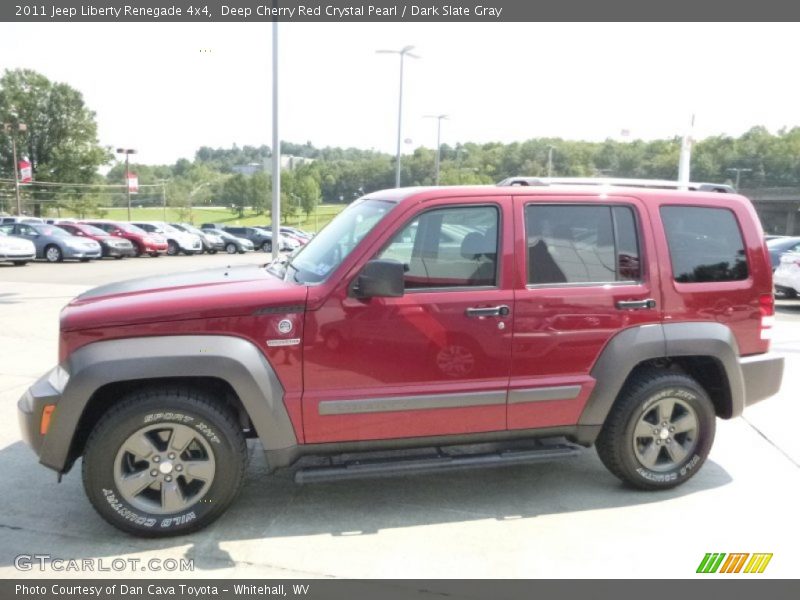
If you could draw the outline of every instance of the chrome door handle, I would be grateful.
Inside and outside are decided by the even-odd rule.
[[[493,316],[497,317],[502,316],[506,316],[510,314],[510,309],[506,304],[494,307],[475,307],[467,308],[465,312],[467,317],[473,317],[471,318]]]
[[[618,301],[616,303],[616,307],[623,310],[627,309],[634,310],[651,309],[656,307],[656,301],[653,299],[646,299],[644,300]]]

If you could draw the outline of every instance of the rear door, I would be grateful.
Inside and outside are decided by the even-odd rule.
[[[626,328],[661,321],[661,296],[655,250],[645,208],[636,198],[609,198],[601,200],[595,198],[514,198],[518,242],[517,285],[515,290],[513,352],[509,394],[508,425],[510,429],[544,428],[573,425],[577,422],[594,384],[590,371],[606,343],[616,334]]]

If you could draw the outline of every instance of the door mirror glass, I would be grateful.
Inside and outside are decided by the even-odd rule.
[[[401,297],[404,293],[404,267],[401,262],[389,259],[376,259],[368,262],[362,270],[357,279],[354,291],[356,296],[361,298],[382,297]]]

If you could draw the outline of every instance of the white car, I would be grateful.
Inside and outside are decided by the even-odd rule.
[[[201,238],[197,235],[180,230],[165,222],[152,221],[150,222],[134,222],[133,224],[151,233],[155,233],[163,235],[167,239],[168,247],[167,254],[173,256],[182,252],[187,255],[198,254],[202,252],[203,247]]]
[[[780,256],[780,262],[773,275],[774,286],[777,293],[789,298],[795,298],[800,292],[800,252],[787,252]]]
[[[34,244],[31,241],[7,235],[4,231],[0,231],[0,261],[6,261],[11,262],[17,266],[22,266],[35,259],[36,251]]]

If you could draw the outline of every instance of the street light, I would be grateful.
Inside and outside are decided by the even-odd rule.
[[[391,54],[400,54],[400,75],[398,113],[397,147],[396,156],[396,187],[400,188],[401,166],[401,143],[402,121],[403,76],[404,70],[404,60],[405,56],[418,59],[420,57],[410,52],[415,47],[411,46],[407,46],[399,50],[377,50],[376,53]]]
[[[727,168],[726,171],[735,172],[736,174],[735,188],[737,192],[739,191],[740,175],[743,172],[750,172],[753,170],[750,168]]]
[[[440,174],[440,150],[441,146],[440,142],[441,126],[442,119],[449,119],[448,115],[444,114],[439,115],[426,115],[425,118],[437,119],[437,142],[435,160],[435,185],[439,186]]]
[[[548,147],[548,178],[552,177],[552,160],[553,150],[556,148],[550,144]]]
[[[27,125],[24,123],[16,123],[16,129],[12,123],[3,123],[3,131],[9,134],[12,142],[13,169],[14,173],[15,192],[17,207],[17,215],[22,216],[21,204],[18,164],[16,148],[16,133],[21,133],[27,131]]]
[[[128,221],[131,222],[131,205],[129,173],[129,158],[130,154],[135,154],[137,150],[133,149],[117,148],[116,153],[125,155],[125,180],[126,184],[127,206]]]

